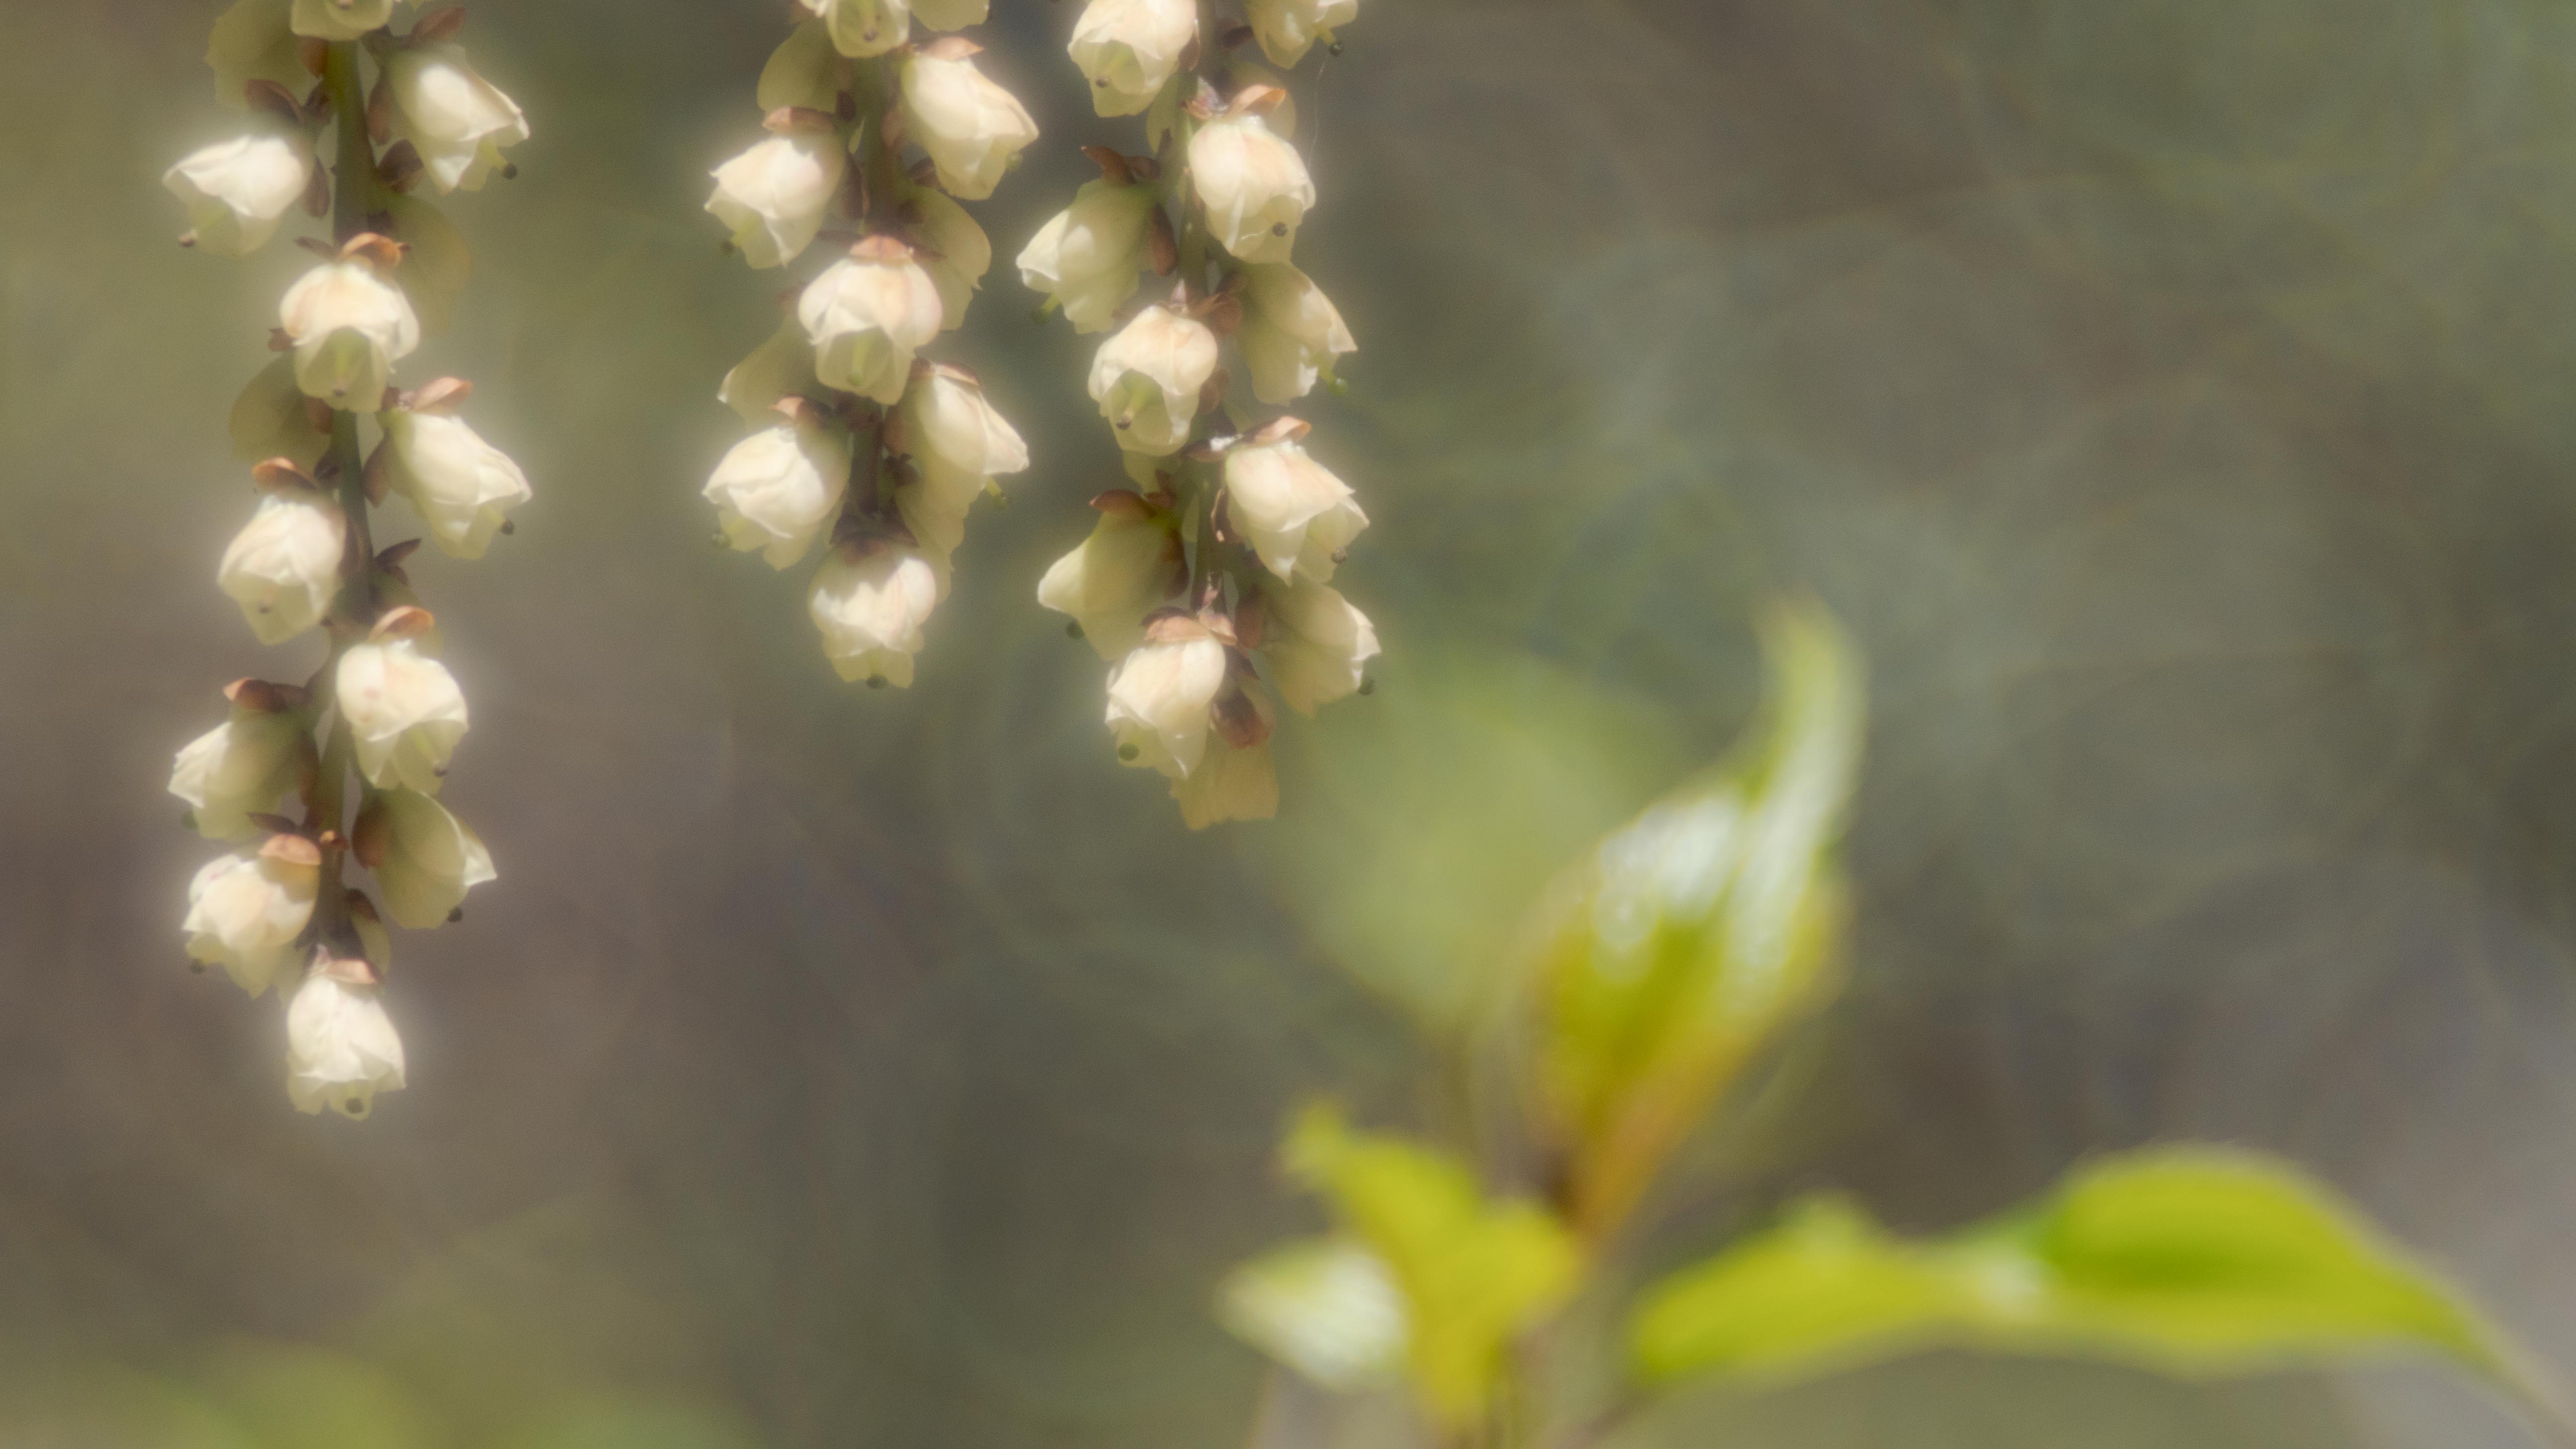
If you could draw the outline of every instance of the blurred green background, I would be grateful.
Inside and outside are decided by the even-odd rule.
[[[1752,704],[1756,601],[1806,588],[1848,620],[1873,660],[1873,747],[1851,846],[1861,905],[1853,992],[1786,1055],[1757,1106],[1704,1136],[1632,1267],[1702,1252],[1794,1190],[1848,1186],[1901,1227],[1948,1225],[2027,1195],[2084,1152],[2182,1134],[2284,1151],[2354,1195],[2563,1368],[2576,1361],[2576,893],[2576,14],[2550,0],[1375,0],[1301,104],[1323,200],[1299,256],[1341,302],[1364,348],[1313,442],[1376,520],[1342,579],[1387,639],[1379,694],[1287,731],[1281,822],[1193,838],[1155,781],[1118,768],[1098,719],[1102,669],[1030,595],[1119,466],[1080,389],[1088,343],[1032,324],[1006,264],[946,354],[975,364],[1040,461],[974,528],[915,690],[871,695],[831,678],[793,582],[708,547],[703,475],[739,431],[713,387],[773,327],[776,278],[718,255],[704,173],[756,135],[751,88],[788,6],[675,0],[480,0],[467,41],[533,119],[522,179],[450,208],[479,253],[459,325],[405,370],[472,377],[475,425],[527,465],[539,499],[487,562],[418,565],[476,716],[448,795],[501,864],[462,927],[396,945],[413,1085],[361,1129],[288,1110],[277,1011],[183,970],[176,927],[198,844],[160,786],[235,675],[303,676],[313,651],[255,647],[211,574],[251,498],[222,426],[302,256],[281,243],[241,266],[180,252],[160,170],[227,127],[200,59],[215,0],[0,4],[0,489],[0,1441],[15,1446],[656,1449],[895,1445],[1160,1449],[1240,1443],[1261,1369],[1206,1313],[1219,1274],[1314,1211],[1277,1187],[1271,1152],[1290,1103],[1329,1086],[1388,1123],[1416,1115],[1408,1013],[1445,1011],[1548,870],[1725,744]],[[1698,1399],[1636,1441],[1728,1446],[2515,1445],[2522,1431],[2467,1388],[2407,1369],[2188,1390],[2124,1371],[1931,1357],[1757,1400]],[[999,0],[986,66],[1030,101],[1048,137],[981,216],[1005,261],[1132,122],[1094,121],[1060,49],[1074,6]]]

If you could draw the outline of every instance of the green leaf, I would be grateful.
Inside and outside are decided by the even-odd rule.
[[[1509,1338],[1559,1307],[1576,1285],[1581,1261],[1573,1239],[1554,1218],[1530,1202],[1488,1202],[1471,1173],[1457,1161],[1390,1137],[1353,1133],[1336,1111],[1318,1107],[1302,1117],[1285,1150],[1290,1171],[1330,1200],[1347,1233],[1382,1265],[1402,1297],[1406,1365],[1417,1396],[1434,1419],[1453,1426],[1472,1422],[1486,1410]],[[1263,1261],[1274,1283],[1284,1268],[1276,1258]]]
[[[2512,1353],[2457,1295],[2364,1224],[2332,1192],[2284,1164],[2240,1151],[2176,1146],[2096,1162],[2038,1205],[1944,1239],[1912,1244],[1893,1239],[1855,1209],[1829,1200],[1803,1206],[1779,1227],[1650,1288],[1631,1324],[1635,1369],[1653,1384],[1697,1376],[1767,1381],[1807,1377],[1940,1344],[2031,1354],[2111,1359],[2189,1378],[2237,1374],[2369,1354],[2428,1351],[2510,1382]]]
[[[1568,1147],[1575,1221],[1590,1237],[1604,1235],[1628,1213],[1673,1149],[1779,1029],[1828,1001],[1839,985],[1838,963],[1847,892],[1832,857],[1857,769],[1865,717],[1862,671],[1847,638],[1821,606],[1778,608],[1763,630],[1770,682],[1763,718],[1729,761],[1646,812],[1558,882],[1542,912],[1538,974],[1544,1020],[1538,1052],[1541,1105]]]
[[[734,409],[746,422],[755,426],[774,426],[780,421],[773,408],[786,397],[816,395],[822,388],[816,375],[813,347],[800,323],[790,316],[771,337],[728,373],[719,389],[718,399]]]
[[[471,251],[463,237],[434,205],[411,196],[386,191],[379,196],[380,209],[391,216],[394,236],[410,248],[393,274],[408,296],[426,334],[445,333],[471,272]]]
[[[817,17],[800,23],[766,63],[757,84],[757,102],[765,114],[788,106],[832,112],[837,104],[838,90],[835,73],[840,58],[831,41],[825,21]]]
[[[279,457],[290,458],[309,471],[329,449],[329,437],[314,428],[306,399],[294,376],[292,356],[282,354],[274,359],[253,378],[233,404],[228,421],[234,456],[243,463],[256,463]]]

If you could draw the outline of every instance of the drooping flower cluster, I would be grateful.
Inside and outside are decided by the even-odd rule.
[[[795,292],[779,331],[726,377],[718,396],[758,430],[726,453],[703,490],[718,512],[719,542],[791,570],[824,541],[827,553],[809,588],[809,611],[830,662],[845,680],[909,687],[927,622],[946,592],[970,508],[1001,476],[1027,468],[1025,443],[987,400],[973,372],[921,356],[941,333],[958,327],[991,262],[991,243],[958,201],[987,199],[1037,131],[1024,107],[976,67],[976,45],[954,34],[917,44],[912,25],[950,31],[983,22],[986,0],[799,0],[811,13],[778,49],[758,82],[769,137],[718,168],[708,209],[731,230],[730,245],[755,269],[787,267],[821,242],[834,259]]]
[[[1356,16],[1357,0],[1242,0],[1243,24],[1221,23],[1214,0],[1092,0],[1075,24],[1070,49],[1102,116],[1146,115],[1148,156],[1085,148],[1102,170],[1018,257],[1023,279],[1083,333],[1108,333],[1092,367],[1088,390],[1116,435],[1133,486],[1100,493],[1092,535],[1048,571],[1037,593],[1110,663],[1107,716],[1124,762],[1165,775],[1190,827],[1275,814],[1278,790],[1268,741],[1279,701],[1303,715],[1368,687],[1363,668],[1379,651],[1373,624],[1330,585],[1341,558],[1368,521],[1349,487],[1306,452],[1308,424],[1292,416],[1255,414],[1305,399],[1356,346],[1332,301],[1290,260],[1297,233],[1318,195],[1295,143],[1295,108],[1278,75],[1238,56],[1250,42],[1283,71]],[[1224,366],[1229,339],[1241,371]]]
[[[404,567],[418,540],[377,549],[369,510],[399,493],[442,552],[477,559],[531,494],[521,469],[456,415],[471,386],[445,377],[408,392],[391,384],[394,370],[447,315],[466,257],[453,229],[417,191],[478,190],[529,132],[520,109],[472,68],[460,43],[461,8],[431,9],[397,37],[391,0],[238,0],[216,24],[208,56],[222,100],[254,114],[249,132],[186,157],[164,179],[191,216],[185,246],[236,257],[266,245],[297,211],[331,222],[331,238],[298,237],[321,260],[285,294],[270,346],[281,355],[240,396],[230,426],[262,496],[218,566],[218,582],[265,645],[320,631],[328,654],[303,686],[247,678],[228,687],[229,717],[178,753],[170,782],[196,832],[229,848],[193,878],[184,925],[188,954],[257,996],[274,985],[287,1002],[289,1096],[300,1110],[366,1116],[376,1093],[405,1085],[404,1049],[381,997],[391,958],[385,922],[422,930],[456,920],[467,891],[495,877],[484,843],[438,799],[451,756],[469,727],[467,699],[439,657],[439,629],[414,596]],[[352,861],[372,876],[376,896],[349,882]]]

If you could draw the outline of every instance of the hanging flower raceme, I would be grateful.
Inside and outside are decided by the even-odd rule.
[[[1294,404],[1337,376],[1357,345],[1338,307],[1290,257],[1318,190],[1295,144],[1296,110],[1282,77],[1232,52],[1258,38],[1270,63],[1290,68],[1356,18],[1356,0],[1246,0],[1247,25],[1206,36],[1191,0],[1093,0],[1075,23],[1070,47],[1102,115],[1145,114],[1148,156],[1085,148],[1101,169],[1020,253],[1022,279],[1080,332],[1112,332],[1093,358],[1087,389],[1120,448],[1131,487],[1100,493],[1091,536],[1048,569],[1037,595],[1112,665],[1107,716],[1122,761],[1165,774],[1188,827],[1270,817],[1279,807],[1271,740],[1281,702],[1302,716],[1369,688],[1365,670],[1381,651],[1375,625],[1328,582],[1369,522],[1352,489],[1306,450],[1307,423],[1252,410]],[[1168,297],[1136,305],[1147,272],[1170,280]]]
[[[1003,476],[1029,467],[1029,450],[968,369],[921,355],[961,322],[993,259],[990,239],[958,201],[988,198],[1038,132],[1026,109],[973,63],[979,47],[959,36],[912,42],[913,25],[948,30],[984,19],[985,0],[802,0],[815,17],[786,38],[763,71],[758,91],[773,137],[720,168],[710,210],[733,231],[733,245],[755,268],[790,265],[818,236],[830,241],[832,259],[792,292],[792,318],[724,378],[718,398],[759,430],[727,450],[702,489],[717,513],[719,542],[789,570],[829,540],[805,596],[827,660],[845,681],[910,686],[929,620],[947,591],[972,506]]]
[[[394,373],[451,311],[464,257],[455,228],[414,190],[476,190],[492,173],[515,174],[504,153],[530,136],[523,112],[470,66],[456,40],[466,17],[455,5],[424,10],[402,35],[388,28],[407,9],[385,0],[237,0],[218,22],[207,54],[226,100],[258,111],[261,130],[190,154],[164,180],[188,209],[198,251],[233,256],[256,249],[302,211],[331,221],[328,236],[295,239],[322,258],[283,297],[270,347],[282,355],[244,390],[229,423],[261,494],[255,513],[223,553],[216,575],[261,642],[277,646],[317,631],[327,651],[305,687],[243,679],[227,690],[228,718],[177,752],[168,783],[198,834],[234,844],[190,882],[183,930],[189,955],[258,995],[274,984],[287,1002],[289,1097],[301,1110],[366,1116],[377,1094],[404,1086],[403,1052],[383,997],[391,947],[370,895],[348,883],[352,870],[370,871],[397,923],[422,930],[454,920],[465,891],[496,876],[483,843],[436,798],[468,721],[465,697],[437,655],[441,637],[404,568],[419,539],[377,547],[374,508],[399,493],[445,553],[480,558],[532,496],[525,472],[455,414],[472,389],[453,377],[405,390]]]

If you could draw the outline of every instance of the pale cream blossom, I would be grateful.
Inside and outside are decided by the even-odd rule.
[[[235,983],[254,996],[263,993],[290,959],[295,943],[308,925],[320,885],[319,853],[310,842],[283,836],[262,847],[239,849],[206,864],[193,878],[188,891],[189,907],[183,926],[190,958],[205,964],[222,966]]]
[[[353,735],[358,768],[379,789],[406,788],[426,795],[437,793],[454,750],[469,728],[469,711],[460,687],[442,663],[422,652],[417,639],[390,635],[354,645],[342,653],[335,675],[335,704]]]
[[[797,313],[817,353],[816,372],[823,383],[890,406],[901,399],[917,349],[934,339],[941,329],[942,307],[936,285],[901,244],[879,236],[862,243],[851,256],[835,263],[802,292]]]
[[[844,56],[862,59],[884,54],[908,40],[914,3],[910,0],[800,0],[807,10],[823,18],[834,47]]]
[[[359,819],[353,842],[361,860],[369,866],[383,895],[387,914],[405,928],[426,929],[445,923],[473,887],[497,879],[490,853],[477,835],[432,796],[399,787],[379,793]]]
[[[333,967],[310,971],[295,993],[287,1014],[290,1099],[300,1111],[316,1115],[326,1108],[355,1120],[368,1116],[376,1093],[399,1090],[406,1084],[403,1046],[376,986],[344,980]]]
[[[1123,449],[1151,456],[1169,456],[1188,443],[1203,391],[1219,361],[1217,339],[1205,326],[1170,307],[1148,307],[1097,351],[1088,388]]]
[[[311,489],[287,488],[264,495],[252,520],[230,543],[218,569],[219,586],[240,605],[255,635],[265,644],[283,643],[315,625],[325,616],[340,589],[347,525],[339,508]]]
[[[1311,716],[1317,709],[1356,693],[1365,681],[1364,664],[1380,653],[1379,642],[1372,622],[1335,589],[1301,577],[1283,588],[1274,586],[1264,591],[1265,614],[1259,651],[1284,702],[1301,714]]]
[[[713,174],[715,190],[704,208],[727,226],[733,242],[750,266],[759,269],[779,267],[802,253],[812,243],[844,181],[848,157],[830,132],[794,130],[768,137],[720,166]]]
[[[1102,659],[1115,663],[1143,642],[1145,617],[1170,599],[1185,582],[1182,548],[1170,518],[1136,502],[1105,508],[1088,539],[1052,564],[1038,585],[1037,598],[1043,607],[1071,616]]]
[[[245,256],[265,245],[306,192],[313,159],[309,140],[299,133],[248,135],[200,149],[177,163],[164,175],[164,187],[187,206],[193,245],[213,255]]]
[[[1076,64],[1089,79],[1096,113],[1105,117],[1137,114],[1146,111],[1174,74],[1197,31],[1196,0],[1091,0],[1077,21],[1068,49]]]
[[[727,453],[705,486],[704,496],[716,505],[724,538],[737,551],[760,551],[774,568],[785,570],[801,560],[841,502],[852,465],[850,441],[841,431],[811,422],[780,424],[749,436]]]
[[[1115,323],[1115,313],[1138,291],[1142,271],[1149,265],[1148,242],[1151,217],[1159,203],[1150,186],[1119,185],[1104,179],[1084,183],[1068,209],[1049,220],[1016,259],[1025,283],[1061,308],[1078,333],[1107,332]]]
[[[919,367],[897,413],[891,435],[910,459],[917,478],[897,493],[898,509],[924,548],[941,556],[953,551],[962,541],[966,513],[995,476],[1025,471],[1030,461],[1027,445],[1008,421],[993,407],[972,375],[951,366]]]
[[[1270,61],[1285,68],[1297,65],[1319,39],[1330,40],[1333,29],[1355,22],[1360,0],[1244,0],[1245,15]]]
[[[825,652],[842,680],[880,681],[907,688],[914,679],[914,656],[924,647],[923,629],[945,589],[940,570],[932,558],[918,548],[885,544],[855,560],[836,550],[818,571],[809,602],[810,615],[821,634]]]
[[[1173,779],[1184,779],[1203,763],[1212,727],[1211,709],[1230,672],[1225,645],[1184,619],[1170,619],[1122,660],[1110,678],[1106,721],[1118,737],[1120,758],[1131,765],[1155,770]]]
[[[1211,233],[1237,259],[1253,263],[1278,263],[1290,260],[1297,231],[1317,199],[1314,185],[1295,147],[1274,133],[1260,115],[1247,113],[1218,117],[1198,129],[1188,145],[1191,179]]]
[[[352,41],[390,24],[393,14],[393,0],[292,0],[292,29],[296,34],[331,41]]]
[[[280,304],[280,328],[292,344],[297,384],[305,393],[344,411],[374,413],[380,408],[393,364],[414,352],[420,341],[420,325],[404,291],[382,276],[365,256],[353,256],[316,266],[295,283]]]
[[[1281,580],[1300,578],[1325,583],[1331,579],[1341,554],[1369,523],[1348,486],[1308,456],[1293,436],[1268,443],[1248,443],[1230,450],[1224,464],[1230,518],[1267,568]]]
[[[437,192],[480,189],[490,173],[508,168],[503,151],[530,138],[524,114],[512,100],[473,69],[460,45],[442,43],[397,47],[382,62],[393,100],[393,125],[397,134],[413,143]]]
[[[1307,275],[1288,263],[1267,263],[1245,267],[1244,316],[1235,338],[1248,366],[1256,397],[1264,404],[1283,405],[1308,395],[1320,376],[1330,376],[1341,357],[1356,351],[1356,344],[1335,305]]]
[[[175,758],[168,791],[189,804],[191,825],[206,839],[225,840],[247,836],[257,828],[248,817],[271,811],[283,796],[296,789],[313,756],[307,722],[294,710],[253,708],[236,703],[227,721],[183,747]]]
[[[900,82],[903,114],[908,132],[931,155],[940,187],[952,196],[972,201],[989,197],[1020,152],[1035,140],[1039,131],[1026,109],[1009,91],[985,77],[969,58],[945,59],[927,52],[915,54],[904,64]]]
[[[379,415],[388,446],[388,475],[391,488],[405,497],[421,515],[440,550],[460,559],[480,558],[507,522],[508,511],[528,501],[533,494],[520,466],[457,418],[440,413],[389,409]]]

